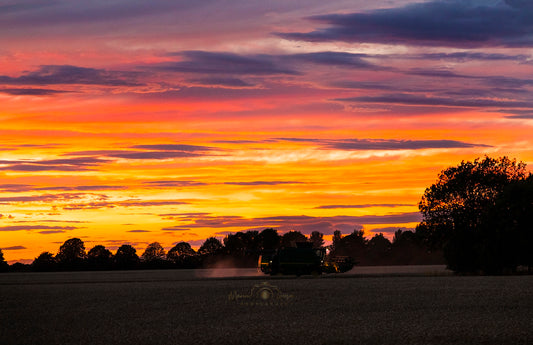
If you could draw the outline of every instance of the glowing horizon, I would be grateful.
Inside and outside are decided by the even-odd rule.
[[[424,191],[444,168],[483,156],[515,158],[533,166],[533,103],[530,98],[533,85],[533,6],[519,1],[487,2],[429,1],[308,1],[305,7],[294,1],[250,2],[169,2],[157,0],[147,4],[129,1],[78,3],[7,2],[0,6],[0,102],[0,138],[0,245],[8,262],[32,260],[43,251],[57,252],[61,243],[72,237],[82,238],[88,250],[99,243],[114,251],[122,244],[133,244],[140,255],[149,243],[159,241],[167,250],[182,239],[197,248],[209,236],[221,238],[229,232],[272,227],[283,231],[323,232],[328,240],[335,229],[348,233],[362,228],[367,236],[382,232],[390,238],[397,228],[413,229],[420,218],[417,205]],[[461,14],[477,20],[461,21]]]

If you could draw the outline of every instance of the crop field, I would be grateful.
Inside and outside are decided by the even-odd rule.
[[[0,274],[0,344],[285,344],[533,344],[533,276],[454,276],[438,270],[414,272],[410,269],[360,270],[339,275],[271,277],[260,275],[253,270],[192,270],[47,273]]]

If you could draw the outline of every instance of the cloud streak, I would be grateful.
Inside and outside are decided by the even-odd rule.
[[[109,161],[105,159],[92,157],[81,157],[77,158],[61,159],[39,160],[0,160],[0,170],[37,172],[40,171],[72,171],[93,170],[99,165],[103,164]]]
[[[435,0],[426,2],[410,4],[400,7],[345,14],[332,14],[313,16],[308,19],[328,25],[324,28],[305,33],[278,33],[282,38],[315,42],[328,41],[363,42],[371,43],[463,47],[469,48],[490,46],[529,47],[533,45],[531,33],[533,29],[533,7],[528,1],[518,0],[508,0],[501,2],[450,0]]]
[[[32,232],[35,231],[42,234],[58,233],[62,233],[68,231],[78,229],[78,227],[70,226],[57,226],[35,225],[15,225],[11,226],[0,226],[0,232],[24,231],[28,231]]]
[[[185,231],[196,228],[206,228],[217,229],[233,227],[234,228],[257,229],[272,227],[278,228],[283,231],[294,230],[298,230],[309,235],[313,231],[319,231],[325,234],[332,234],[335,230],[340,229],[346,231],[350,231],[362,225],[377,224],[398,224],[416,222],[421,220],[420,212],[412,212],[410,213],[403,213],[384,215],[350,216],[317,217],[307,216],[284,216],[252,218],[247,218],[239,216],[222,216],[200,215],[192,219],[189,223],[163,228],[162,231]],[[182,221],[185,220],[179,216],[173,217],[166,217],[165,219],[174,219]]]
[[[17,77],[0,76],[0,84],[11,85],[85,85],[116,86],[137,86],[142,85],[134,81],[138,74],[137,72],[125,72],[109,71],[102,69],[89,68],[70,65],[44,65],[39,67],[36,71],[28,72]]]
[[[395,207],[410,206],[414,206],[411,204],[356,204],[354,205],[323,205],[315,207],[314,209],[359,209],[363,208],[380,207],[386,207],[390,208]]]
[[[405,140],[383,139],[343,139],[339,140],[329,139],[290,138],[280,138],[280,140],[296,142],[307,142],[317,144],[325,149],[346,150],[411,150],[434,149],[460,148],[483,147],[489,147],[488,145],[478,144],[474,144],[452,140]]]

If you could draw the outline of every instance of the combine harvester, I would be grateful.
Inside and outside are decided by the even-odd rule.
[[[343,256],[339,256],[333,257],[327,254],[325,248],[313,248],[312,243],[306,242],[298,242],[295,247],[289,247],[277,249],[271,253],[265,253],[259,257],[258,265],[258,269],[266,274],[275,275],[281,274],[288,275],[294,274],[299,276],[307,274],[318,275],[325,273],[340,273],[348,271],[353,268],[355,262],[351,257]]]

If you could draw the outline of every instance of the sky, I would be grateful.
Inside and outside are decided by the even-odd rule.
[[[320,230],[328,241],[334,231],[363,230],[368,238],[379,232],[390,238],[397,229],[414,229],[421,218],[417,205],[426,188],[437,180],[439,171],[474,158],[510,156],[533,167],[533,4],[526,0],[330,1],[256,0],[154,1],[128,0],[96,1],[0,0],[0,246],[8,262],[30,262],[43,251],[56,253],[62,243],[73,236],[83,240],[87,250],[100,243],[114,252],[121,244],[132,244],[140,256],[148,244],[157,241],[167,249],[184,240],[196,248],[208,237],[272,227],[283,233],[292,229],[307,234]]]

